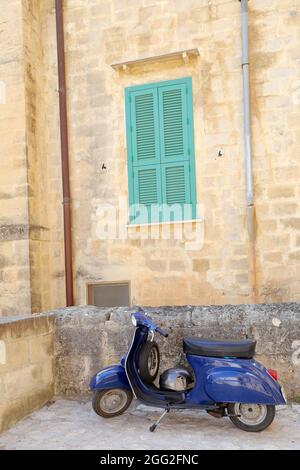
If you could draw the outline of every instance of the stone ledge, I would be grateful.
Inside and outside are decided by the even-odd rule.
[[[162,358],[161,371],[175,364],[186,364],[181,345],[184,336],[197,336],[218,339],[230,339],[255,338],[257,342],[257,358],[267,366],[278,369],[281,380],[285,386],[289,396],[300,395],[300,364],[292,362],[298,350],[294,348],[300,338],[300,304],[296,303],[281,304],[235,305],[216,306],[145,307],[151,317],[162,327],[171,333],[167,341],[157,336]],[[127,351],[133,330],[130,317],[135,308],[121,307],[104,309],[86,306],[60,310],[55,316],[55,369],[56,391],[57,395],[85,395],[88,391],[89,380],[94,372],[105,366],[119,361],[119,357]]]
[[[26,316],[14,317],[4,317],[0,319],[0,339],[7,339],[7,340],[20,338],[22,337],[39,335],[49,331],[49,329],[53,329],[55,320],[54,317],[48,314],[41,314],[39,315]]]
[[[7,224],[3,225],[0,225],[0,241],[26,240],[29,239],[33,240],[35,239],[41,241],[46,239],[45,234],[49,232],[48,228],[40,226],[27,224]]]
[[[20,224],[16,225],[10,224],[6,224],[8,225],[1,225],[0,228],[0,241],[22,240],[28,239],[29,237],[29,225],[25,224]]]
[[[7,357],[0,369],[0,389],[2,386],[2,399],[0,405],[0,415],[5,418],[4,423],[5,428],[51,399],[53,395],[68,397],[85,397],[89,392],[89,383],[92,375],[98,370],[108,365],[119,362],[120,356],[127,352],[134,328],[130,320],[131,313],[135,311],[135,307],[98,308],[94,306],[79,306],[48,311],[38,315],[0,318],[0,338],[3,342],[7,353],[15,345],[20,348],[23,343],[28,343],[28,350],[22,361],[16,361],[11,357],[12,368],[5,367],[9,362]],[[276,369],[289,397],[300,396],[300,303],[237,305],[211,306],[145,307],[151,317],[163,328],[171,332],[167,340],[157,335],[156,339],[161,351],[161,367],[160,372],[177,364],[187,365],[182,349],[182,340],[184,336],[198,336],[214,339],[229,338],[233,339],[252,338],[257,339],[257,359],[267,367]],[[6,392],[15,380],[14,376],[22,373],[28,378],[20,398],[21,391],[12,396],[9,404]],[[44,389],[41,395],[35,376],[29,375],[31,370],[42,379]],[[52,367],[53,357],[54,373]]]

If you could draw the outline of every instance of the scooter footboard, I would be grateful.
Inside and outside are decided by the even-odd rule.
[[[251,361],[245,361],[244,368],[241,363],[239,368],[231,367],[216,367],[208,373],[205,385],[205,391],[215,403],[253,403],[279,405],[285,404],[280,385],[270,377],[266,370],[260,365]]]
[[[90,390],[97,390],[118,388],[122,388],[131,389],[123,366],[124,365],[118,364],[116,365],[110,366],[103,369],[94,375],[91,380],[90,385]]]

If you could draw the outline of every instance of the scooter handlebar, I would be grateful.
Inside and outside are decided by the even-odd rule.
[[[158,327],[156,327],[156,332],[157,332],[166,338],[168,337],[168,333],[160,328]]]

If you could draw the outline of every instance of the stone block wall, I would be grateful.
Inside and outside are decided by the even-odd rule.
[[[236,0],[69,0],[64,2],[69,125],[75,303],[86,304],[86,283],[104,281],[131,281],[131,304],[159,305],[212,304],[299,301],[300,297],[300,167],[298,152],[300,139],[299,30],[300,5],[298,0],[250,0],[249,7],[250,72],[253,142],[253,160],[256,214],[256,297],[253,298],[246,218],[242,98],[240,1]],[[0,12],[0,41],[5,45],[0,52],[0,81],[5,81],[7,100],[0,107],[0,228],[0,316],[16,315],[21,304],[25,313],[57,308],[65,304],[60,143],[58,110],[55,17],[55,0],[10,0]],[[100,220],[97,210],[104,204],[118,206],[120,198],[128,208],[127,150],[126,146],[124,88],[129,86],[179,78],[192,76],[195,144],[197,199],[204,222],[199,224],[203,239],[200,249],[190,251],[180,240],[164,239],[161,231],[156,239],[144,240],[140,229],[128,228],[126,215],[118,224],[126,239],[101,240],[97,232]],[[185,64],[181,59],[149,63],[116,73],[111,64],[165,54],[198,47],[200,56]]]
[[[47,160],[45,156],[48,143],[47,118],[44,105],[47,93],[45,84],[46,80],[43,65],[42,37],[41,4],[40,0],[22,0],[23,12],[23,27],[24,49],[23,53],[24,63],[24,76],[26,124],[27,166],[28,198],[28,208],[30,228],[29,233],[29,254],[31,309],[32,313],[37,313],[52,307],[51,290],[51,284],[49,280],[51,269],[51,261],[49,244],[51,236],[49,215],[47,209],[49,202],[45,196],[48,192],[48,181]]]
[[[240,2],[236,0],[92,0],[88,2],[68,0],[65,10],[67,72],[70,134],[70,164],[73,206],[75,296],[77,305],[86,303],[86,283],[96,281],[131,281],[131,304],[158,305],[212,304],[298,301],[300,297],[299,241],[300,231],[299,179],[300,169],[298,154],[300,130],[299,99],[299,29],[300,3],[294,0],[250,0],[249,5],[250,71],[257,240],[256,251],[256,299],[251,298],[247,240],[242,99]],[[199,216],[204,218],[202,247],[195,251],[188,250],[181,241],[164,239],[160,232],[157,239],[143,240],[142,230],[126,227],[127,220],[120,219],[119,225],[126,236],[125,240],[100,240],[97,234],[100,221],[96,211],[104,202],[118,206],[120,196],[127,203],[128,190],[124,90],[128,86],[186,77],[193,77],[193,91],[197,200],[200,205]],[[53,36],[54,12],[48,7],[44,12],[45,64],[48,83],[47,114],[53,115],[56,83],[55,48],[50,46]],[[118,72],[111,68],[111,64],[164,54],[197,47],[201,57],[184,65],[181,60],[148,63]],[[47,150],[52,169],[60,167],[58,121],[52,118],[50,125],[51,146]],[[61,200],[61,185],[59,179],[51,177],[54,193],[49,209],[54,215]],[[60,252],[55,250],[52,257],[56,272],[60,270]],[[59,218],[55,219],[57,234],[61,229]],[[50,283],[58,282],[54,272]],[[223,156],[218,158],[220,148]]]
[[[2,2],[0,10],[0,86],[2,91],[0,102],[0,238],[0,316],[15,315],[19,311],[22,304],[22,311],[28,315],[31,311],[30,284],[29,251],[28,189],[27,183],[26,129],[24,76],[23,61],[23,13],[21,0],[15,0],[8,2]]]
[[[42,406],[53,397],[54,389],[54,339],[53,335],[54,329],[54,318],[46,315],[42,315],[35,317],[22,317],[0,320],[0,432],[14,424],[28,414]]]
[[[187,336],[196,336],[214,339],[232,339],[255,338],[257,342],[256,358],[267,367],[276,369],[289,397],[300,396],[300,305],[295,303],[265,305],[215,306],[147,308],[150,316],[162,327],[171,333],[166,340],[156,334],[161,353],[161,371],[178,364],[186,365],[182,349],[182,337]],[[102,309],[94,307],[75,307],[68,309],[58,310],[55,314],[55,394],[65,396],[75,396],[87,394],[90,379],[93,373],[105,366],[119,362],[120,356],[126,353],[134,329],[129,316],[135,310],[126,308]]]

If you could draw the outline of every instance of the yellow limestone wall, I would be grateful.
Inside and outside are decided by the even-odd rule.
[[[53,334],[54,318],[43,316],[35,316],[13,321],[1,322],[0,327],[0,432],[11,426],[34,410],[39,408],[52,399],[54,392],[54,374],[53,370],[54,342]]]
[[[90,1],[66,0],[65,17],[73,229],[75,295],[77,304],[86,303],[86,282],[131,280],[131,299],[133,303],[153,305],[174,304],[211,304],[291,301],[300,299],[300,212],[299,201],[300,161],[298,155],[300,140],[300,0],[249,0],[252,125],[257,234],[256,251],[256,296],[254,300],[250,283],[246,221],[242,99],[240,2],[236,0],[96,0]],[[187,249],[186,244],[175,240],[141,240],[138,229],[126,228],[123,219],[120,223],[130,240],[100,240],[96,233],[99,223],[98,208],[104,203],[118,204],[120,197],[127,198],[127,172],[124,103],[124,87],[191,76],[193,80],[197,198],[201,208],[203,243],[198,250]],[[27,44],[35,43],[25,55],[25,62],[32,64],[33,81],[26,73],[24,87],[16,65],[0,65],[11,69],[11,79],[18,82],[27,102],[26,129],[31,164],[27,181],[32,190],[29,199],[29,215],[31,223],[38,228],[30,243],[30,275],[33,293],[31,297],[33,311],[64,305],[64,279],[61,177],[57,84],[55,21],[54,0],[35,2],[23,2],[23,23],[28,18],[30,29],[23,33]],[[120,72],[113,71],[110,64],[197,47],[201,56],[185,65],[182,61],[156,62]],[[10,154],[5,150],[5,180],[20,185],[12,172]],[[14,129],[9,125],[9,130],[2,134],[1,147],[15,137]],[[12,311],[20,306],[7,293],[2,297]],[[16,214],[12,206],[5,217],[17,224]],[[8,105],[14,115],[20,104],[14,100]],[[36,121],[36,129],[31,129],[29,107]],[[11,272],[21,269],[17,261],[14,268],[7,259]],[[17,28],[7,27],[10,34],[18,35]],[[24,105],[20,134],[24,135]],[[0,198],[0,212],[2,222],[2,206],[6,201]],[[12,16],[6,7],[6,15]]]
[[[29,250],[29,225],[27,171],[26,136],[25,97],[23,66],[23,21],[22,2],[16,0],[8,2],[1,0],[0,5],[0,86],[2,91],[0,97],[0,300],[0,317],[17,313],[30,313],[31,309],[30,286]]]
[[[62,233],[57,234],[49,215],[57,210],[61,219],[61,205],[49,211],[51,203],[51,164],[48,160],[48,136],[46,99],[47,95],[43,45],[43,24],[40,7],[52,4],[36,0],[15,0],[10,2],[0,2],[0,36],[2,46],[0,50],[0,85],[4,83],[5,92],[0,103],[0,289],[0,316],[37,312],[52,307],[53,298],[58,298],[58,304],[64,304],[63,281],[60,288],[52,278],[50,250],[57,250],[55,241],[57,238],[61,258],[63,255]],[[55,172],[60,173],[60,169],[56,167]],[[56,106],[56,96],[52,104]]]

